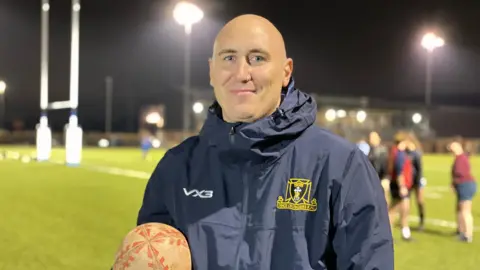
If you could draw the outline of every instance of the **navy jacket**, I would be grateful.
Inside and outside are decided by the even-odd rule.
[[[220,107],[216,103],[210,108],[208,117],[199,135],[188,139],[176,147],[168,151],[155,170],[147,185],[143,203],[139,213],[138,223],[159,222],[174,226],[186,235],[191,249],[193,268],[197,270],[243,269],[280,270],[334,269],[383,270],[394,269],[393,244],[385,200],[378,176],[365,155],[354,145],[314,125],[317,111],[315,101],[308,95],[294,88],[284,99],[279,109],[272,115],[253,123],[229,124],[222,120]]]

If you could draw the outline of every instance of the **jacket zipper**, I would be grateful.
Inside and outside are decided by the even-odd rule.
[[[248,220],[248,210],[249,194],[249,190],[248,175],[245,169],[239,166],[239,168],[242,178],[243,189],[242,206],[242,217],[241,236],[239,245],[237,249],[236,258],[235,269],[240,269],[240,249],[244,239],[246,231]],[[229,133],[231,145],[235,143],[235,135],[236,131],[234,126],[232,126]],[[247,167],[249,166],[244,166]]]
[[[248,175],[246,172],[242,172],[242,179],[244,190],[242,201],[242,217],[241,236],[240,241],[237,252],[235,269],[240,269],[240,250],[244,240],[248,223],[248,208],[249,194]]]
[[[236,131],[235,130],[235,126],[233,126],[230,128],[229,135],[229,139],[231,144],[235,144],[235,135]]]

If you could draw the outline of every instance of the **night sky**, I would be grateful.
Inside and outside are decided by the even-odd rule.
[[[434,30],[445,38],[446,46],[434,52],[433,87],[432,103],[438,105],[480,106],[480,1],[330,1],[251,1],[203,0],[195,2],[205,11],[205,18],[192,29],[192,86],[199,91],[209,91],[208,62],[214,37],[225,22],[237,15],[248,13],[261,15],[271,20],[284,35],[289,56],[294,59],[294,75],[298,87],[305,91],[328,95],[363,96],[379,97],[423,103],[425,76],[426,52],[420,45],[421,36],[427,31]],[[81,13],[80,54],[80,83],[79,112],[80,122],[85,130],[102,130],[104,125],[105,77],[112,76],[114,81],[114,131],[134,131],[137,125],[139,106],[148,104],[163,103],[167,105],[167,128],[181,128],[181,97],[179,90],[183,83],[183,28],[172,19],[173,1],[137,0],[83,0]],[[33,128],[39,117],[40,61],[40,20],[41,0],[0,0],[0,78],[7,80],[7,121],[20,118],[26,121],[28,128]],[[70,38],[70,0],[51,0],[50,23],[50,101],[68,100],[69,88]],[[480,136],[478,114],[455,121],[454,116],[445,114],[441,116],[443,123],[456,123],[455,129],[446,129],[436,124],[445,133]],[[68,111],[50,112],[51,125],[59,130],[67,121]]]

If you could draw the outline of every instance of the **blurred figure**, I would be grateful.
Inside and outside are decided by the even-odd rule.
[[[151,138],[149,133],[144,131],[145,132],[141,132],[141,140],[140,144],[142,155],[143,160],[146,160],[148,156],[148,154],[151,148],[153,147]]]
[[[390,202],[388,198],[390,190],[390,180],[388,174],[388,151],[386,146],[381,143],[381,138],[377,132],[371,132],[369,135],[369,140],[370,150],[368,155],[369,159],[376,171],[381,181],[381,184],[384,190],[386,202]]]
[[[448,149],[454,154],[455,158],[452,168],[452,187],[457,197],[457,222],[460,240],[466,242],[472,242],[473,238],[473,227],[472,204],[472,200],[476,194],[477,186],[476,182],[471,172],[471,168],[469,158],[465,152],[460,139],[457,139],[450,143]]]
[[[369,144],[363,139],[357,142],[357,147],[367,156],[369,155],[371,148]]]
[[[423,230],[424,226],[425,216],[424,189],[426,185],[426,180],[423,176],[423,165],[422,160],[421,147],[420,143],[414,134],[410,134],[406,142],[406,151],[412,163],[413,175],[413,183],[411,191],[415,194],[416,202],[419,215],[419,229]]]
[[[406,152],[407,142],[407,134],[402,132],[395,135],[395,144],[391,150],[389,160],[389,170],[391,179],[390,186],[391,201],[389,210],[390,222],[393,227],[394,217],[400,212],[400,218],[402,239],[407,240],[411,240],[411,231],[409,226],[408,219],[410,208],[410,203],[409,199],[410,193],[409,191],[413,184],[413,171],[411,162]]]
[[[464,152],[467,156],[471,156],[473,148],[474,148],[474,146],[471,141],[467,140],[462,140],[463,144],[463,148]]]

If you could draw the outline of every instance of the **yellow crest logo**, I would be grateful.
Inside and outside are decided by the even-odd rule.
[[[307,179],[291,178],[288,182],[285,194],[285,198],[279,196],[277,200],[277,209],[286,209],[300,211],[312,211],[312,212],[317,210],[317,199],[311,199],[312,194],[311,193],[312,185],[311,181]]]

